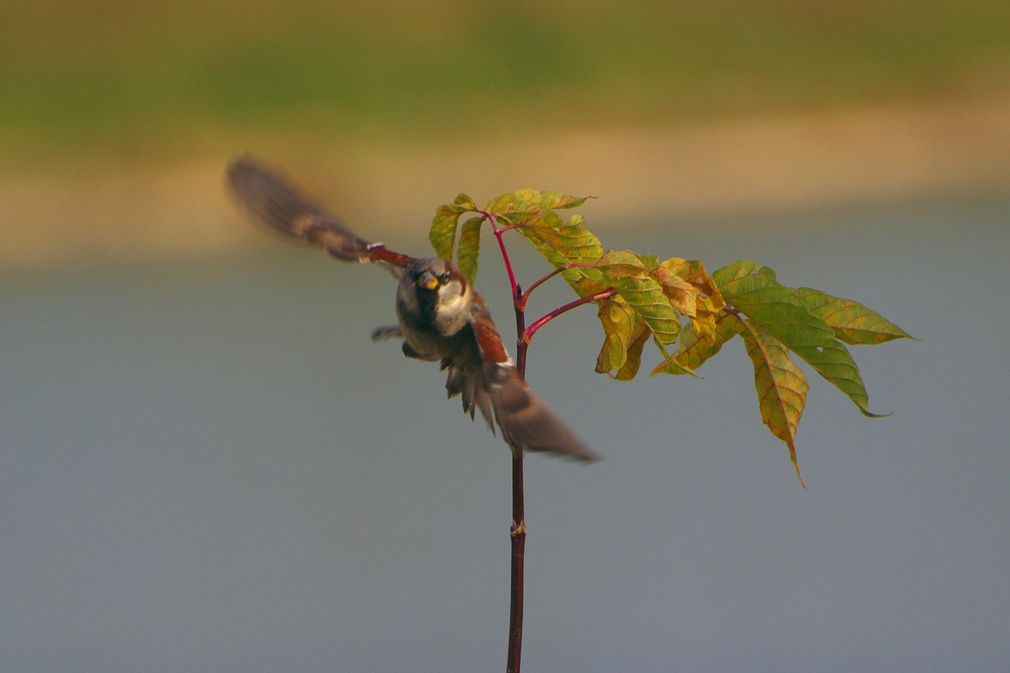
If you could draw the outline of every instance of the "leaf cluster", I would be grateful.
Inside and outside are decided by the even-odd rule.
[[[595,303],[604,338],[595,369],[617,380],[631,380],[639,372],[646,343],[653,342],[662,358],[650,374],[692,375],[727,342],[740,335],[752,364],[761,418],[772,433],[786,444],[799,477],[794,438],[805,406],[808,383],[804,373],[793,361],[793,354],[845,394],[865,416],[876,417],[868,408],[868,394],[847,345],[872,345],[910,336],[901,328],[856,301],[835,297],[813,288],[793,288],[779,283],[773,270],[752,261],[736,261],[709,274],[701,261],[640,255],[630,251],[606,250],[577,213],[565,221],[556,211],[580,206],[588,199],[549,192],[522,190],[492,199],[481,209],[465,193],[437,209],[429,237],[438,257],[452,261],[454,247],[457,267],[471,283],[476,279],[482,225],[489,222],[501,242],[504,231],[517,230],[555,269],[531,286],[531,290],[551,276],[560,275],[581,299],[538,320],[536,326],[581,303]],[[516,294],[517,310],[522,310],[526,297]]]

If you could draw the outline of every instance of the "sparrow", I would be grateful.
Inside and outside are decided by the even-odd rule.
[[[244,210],[258,221],[287,236],[320,246],[337,259],[377,264],[398,279],[395,302],[397,325],[377,328],[372,334],[373,341],[395,338],[402,339],[402,352],[407,358],[438,362],[447,373],[446,386],[449,399],[459,395],[464,410],[473,419],[478,410],[494,434],[495,422],[512,451],[544,452],[587,463],[598,459],[529,387],[509,356],[484,300],[452,264],[439,258],[417,258],[389,250],[382,244],[364,240],[294,187],[281,172],[244,156],[227,166],[226,187]]]

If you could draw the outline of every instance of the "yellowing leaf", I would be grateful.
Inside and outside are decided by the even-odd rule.
[[[801,287],[796,290],[796,295],[811,313],[819,317],[832,327],[837,338],[847,344],[877,344],[901,338],[912,338],[908,333],[879,314],[852,300],[834,297],[818,290]]]
[[[565,260],[567,264],[590,264],[596,262],[603,254],[603,248],[598,238],[585,229],[583,217],[574,214],[566,223],[553,213],[546,213],[521,229],[523,234],[548,246]]]
[[[646,267],[635,254],[625,251],[609,251],[598,262],[595,268],[603,273],[605,279],[618,293],[644,320],[661,346],[665,346],[675,343],[679,335],[681,326],[679,319],[669,299],[665,294],[660,283],[650,276]]]
[[[664,263],[651,271],[650,275],[661,285],[664,292],[677,312],[690,317],[696,317],[698,309],[699,290],[672,270]]]
[[[720,291],[707,272],[702,262],[698,260],[686,260],[678,258],[672,258],[662,262],[661,267],[682,279],[697,289],[699,293],[698,300],[704,305],[698,310],[704,310],[714,313],[722,308],[725,304]]]
[[[525,189],[502,195],[488,202],[484,207],[485,212],[499,216],[513,223],[517,223],[544,211],[577,207],[586,201],[589,197],[577,197],[553,192]]]
[[[742,323],[736,316],[724,313],[720,313],[713,319],[711,331],[700,329],[698,321],[691,321],[682,330],[678,349],[673,358],[680,367],[692,371],[698,369],[709,359],[717,354],[725,343],[730,340],[740,331]],[[652,373],[682,373],[678,371],[670,371],[662,365]]]
[[[619,295],[599,300],[597,314],[604,331],[604,343],[598,356],[595,371],[599,373],[606,373],[618,370],[626,364],[627,352],[636,318],[636,314]]]
[[[474,284],[476,278],[480,248],[480,231],[484,220],[480,215],[467,219],[460,228],[460,233],[457,250],[457,267],[470,284]]]
[[[785,442],[789,449],[791,460],[802,485],[795,447],[795,435],[803,413],[808,384],[803,372],[790,361],[786,347],[772,335],[749,321],[745,321],[742,333],[747,351],[754,368],[756,390],[762,419],[774,436]]]
[[[546,211],[517,229],[533,245],[555,269],[564,269],[574,264],[582,265],[595,263],[604,254],[599,240],[585,229],[584,221],[579,215],[573,215],[568,222],[564,222],[554,211]],[[603,276],[598,270],[591,268],[575,268],[564,271],[560,274],[564,280],[570,284],[580,296],[587,296],[605,290],[608,286]]]
[[[641,363],[641,356],[644,345],[650,335],[650,331],[642,318],[618,295],[599,300],[598,317],[603,327],[605,338],[597,362],[595,372],[606,373],[616,380],[630,380],[636,375]]]
[[[518,229],[545,257],[556,268],[562,268],[571,264],[590,264],[596,262],[603,254],[603,249],[598,238],[586,230],[583,218],[575,214],[565,223],[557,214],[551,211],[545,211]]]
[[[621,381],[631,380],[636,376],[641,364],[641,358],[644,347],[651,334],[649,329],[642,320],[637,320],[632,331],[630,342],[627,348],[627,357],[623,366],[610,376],[616,380]]]
[[[691,369],[685,366],[675,357],[671,356],[666,358],[650,372],[650,376],[654,376],[658,374],[683,375],[696,375]]]
[[[437,256],[443,260],[451,261],[459,217],[465,212],[478,210],[471,197],[461,193],[456,198],[452,204],[446,204],[438,207],[429,232],[429,240]]]

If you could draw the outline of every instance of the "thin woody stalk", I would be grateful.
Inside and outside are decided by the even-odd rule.
[[[510,602],[506,673],[520,673],[523,627],[524,589],[524,565],[526,532],[524,508],[524,464],[522,447],[513,447],[512,456],[512,524],[510,530],[511,559],[510,568]],[[516,317],[517,337],[525,335],[524,303],[521,290],[515,280],[511,264],[502,236],[504,230],[499,228],[493,215],[487,215],[498,242],[509,277]],[[525,366],[528,341],[522,338],[517,338],[517,371],[525,379]]]
[[[513,451],[512,470],[513,498],[513,524],[510,531],[511,543],[510,600],[510,617],[507,662],[507,673],[519,673],[521,662],[524,585],[524,559],[526,531],[524,521],[523,468],[523,451]]]
[[[512,523],[510,531],[511,551],[510,590],[510,609],[507,666],[506,673],[519,673],[521,664],[524,594],[524,563],[526,531],[524,509],[524,455],[521,447],[514,447],[512,453]],[[517,368],[521,376],[525,377],[525,365],[528,342],[520,339],[517,344]],[[516,306],[517,334],[523,334],[524,314],[522,308]]]

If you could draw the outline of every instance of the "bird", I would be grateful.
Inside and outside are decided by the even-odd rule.
[[[531,389],[510,358],[485,302],[459,270],[448,261],[435,257],[416,257],[389,250],[381,243],[366,241],[296,188],[282,171],[245,154],[232,161],[226,169],[225,186],[241,208],[255,220],[287,236],[319,246],[338,260],[377,264],[398,279],[395,297],[396,325],[373,329],[372,340],[402,339],[401,349],[406,358],[438,362],[447,375],[445,387],[449,399],[459,395],[464,410],[473,420],[478,410],[493,434],[497,426],[513,452],[540,452],[588,463],[600,459]]]

